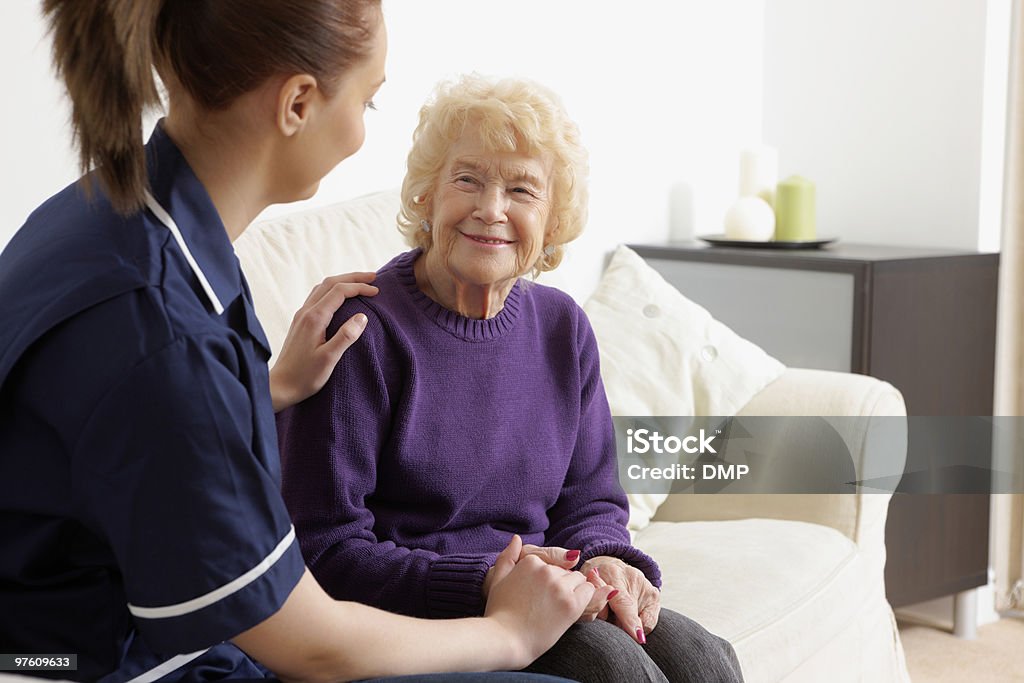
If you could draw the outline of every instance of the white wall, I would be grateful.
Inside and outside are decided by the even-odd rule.
[[[760,136],[761,68],[764,0],[645,2],[626,5],[582,0],[520,0],[513,4],[468,0],[384,0],[390,40],[387,82],[376,100],[380,111],[368,113],[368,140],[363,150],[328,176],[310,205],[320,205],[400,184],[418,109],[436,81],[469,70],[495,75],[520,75],[540,80],[560,93],[580,126],[591,155],[591,219],[587,230],[570,252],[560,278],[576,296],[585,296],[597,282],[602,256],[620,242],[664,240],[669,232],[669,189],[679,181],[691,182],[697,195],[696,218],[705,233],[717,231],[723,212],[735,195],[737,149]],[[16,93],[17,107],[4,107],[0,128],[4,160],[4,195],[0,207],[0,245],[4,244],[33,207],[76,176],[66,128],[67,111],[49,68],[49,44],[34,1],[2,4],[0,62],[8,93]],[[265,216],[297,209],[297,205],[269,208]]]
[[[772,0],[766,4],[764,70],[764,139],[780,148],[780,176],[798,172],[818,183],[818,234],[839,236],[846,241],[997,249],[1001,195],[1010,3],[1006,0],[880,0]]]
[[[37,204],[77,177],[77,161],[71,151],[67,122],[70,111],[50,70],[50,43],[44,36],[44,27],[39,15],[41,2],[5,2],[0,9],[0,79],[4,84],[4,105],[0,109],[0,245],[4,245]]]
[[[847,241],[998,251],[1003,192],[1011,0],[770,0],[765,7],[764,138],[780,148],[780,174],[801,173],[818,183],[818,234],[836,235]],[[952,622],[953,599],[946,597],[901,610],[915,617]],[[992,578],[979,592],[979,625],[994,620]]]
[[[1010,0],[756,0],[644,2],[636,9],[584,0],[523,0],[514,6],[469,0],[384,0],[391,41],[387,83],[378,98],[381,111],[368,114],[369,138],[363,150],[327,177],[312,205],[329,203],[400,183],[417,109],[437,80],[467,70],[534,77],[561,92],[593,155],[591,224],[562,267],[574,294],[584,296],[596,280],[601,256],[619,241],[655,241],[669,236],[669,188],[681,180],[693,184],[696,197],[696,232],[718,232],[722,213],[735,194],[737,149],[761,138],[780,149],[780,174],[799,172],[818,182],[820,232],[852,241],[995,249],[998,245]],[[0,65],[9,104],[1,109],[0,247],[36,205],[77,176],[67,125],[68,109],[49,67],[49,46],[36,2],[5,2],[0,10]],[[265,215],[278,215],[297,206],[270,207]]]

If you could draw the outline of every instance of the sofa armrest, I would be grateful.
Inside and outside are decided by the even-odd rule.
[[[758,394],[739,412],[739,416],[822,416],[844,440],[861,479],[901,472],[906,458],[906,410],[901,394],[888,383],[866,376],[827,371],[790,368]],[[866,491],[849,494],[673,494],[659,507],[654,521],[687,521],[768,518],[804,521],[833,527],[861,546],[871,564],[880,572],[884,564],[884,529],[890,493]],[[798,429],[782,429],[772,448],[780,454],[796,448],[801,435]]]
[[[738,415],[757,416],[844,416],[857,417],[906,416],[906,408],[901,394],[892,385],[872,377],[851,373],[793,368],[787,368],[781,376],[756,395],[739,411]]]

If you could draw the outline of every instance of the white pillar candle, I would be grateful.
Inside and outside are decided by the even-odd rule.
[[[773,206],[775,190],[778,179],[778,153],[776,149],[769,146],[763,145],[742,150],[740,160],[740,174],[739,197],[754,196],[759,196]]]

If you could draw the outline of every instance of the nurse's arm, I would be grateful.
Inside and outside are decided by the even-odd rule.
[[[339,681],[418,673],[522,669],[548,649],[581,614],[595,590],[581,573],[567,571],[529,555],[516,564],[522,543],[517,536],[499,557],[495,566],[498,576],[484,617],[427,621],[393,614],[356,603],[335,601],[327,595],[307,570],[280,610],[263,622],[233,639],[234,643],[284,680]]]

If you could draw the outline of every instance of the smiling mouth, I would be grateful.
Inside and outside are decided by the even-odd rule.
[[[498,238],[486,238],[484,237],[461,233],[462,235],[475,242],[482,244],[493,246],[501,246],[511,244],[514,242]]]

